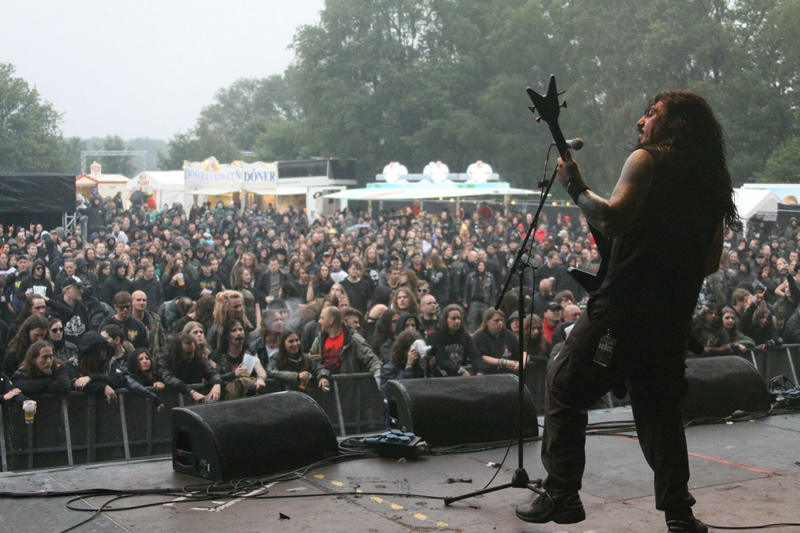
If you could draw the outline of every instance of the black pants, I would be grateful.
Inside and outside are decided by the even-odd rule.
[[[619,340],[610,364],[606,368],[593,361],[600,337],[608,332],[610,315],[607,298],[599,297],[590,300],[587,312],[580,317],[548,372],[542,459],[547,475],[543,484],[545,489],[556,492],[580,490],[585,463],[585,432],[588,419],[587,409],[594,404],[617,383],[624,379],[627,384],[641,448],[648,463],[654,472],[656,508],[674,515],[690,515],[694,500],[688,491],[689,466],[680,402],[688,388],[684,375],[685,366],[682,352],[671,349],[672,353],[660,351],[655,345],[649,350],[634,349],[635,342],[624,343]]]

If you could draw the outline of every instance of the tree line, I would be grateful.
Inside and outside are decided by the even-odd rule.
[[[360,177],[369,182],[389,161],[399,161],[418,172],[430,161],[441,160],[458,171],[481,158],[516,186],[535,187],[550,140],[549,128],[533,121],[525,87],[544,92],[550,74],[555,74],[568,106],[559,120],[566,137],[581,137],[587,143],[578,158],[598,190],[608,193],[635,138],[635,125],[653,94],[665,89],[686,88],[698,91],[710,101],[727,133],[729,167],[736,184],[752,181],[796,182],[795,169],[799,161],[797,77],[800,70],[800,43],[794,35],[800,24],[800,0],[503,0],[328,0],[318,22],[299,28],[293,40],[294,61],[284,72],[264,78],[242,79],[219,91],[191,128],[172,137],[160,159],[161,168],[179,168],[185,159],[199,160],[213,154],[221,161],[238,159],[283,160],[313,156],[357,158]]]

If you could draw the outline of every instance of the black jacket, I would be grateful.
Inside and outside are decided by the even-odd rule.
[[[113,305],[114,296],[119,292],[126,291],[124,292],[133,293],[133,283],[126,277],[121,277],[117,275],[117,270],[119,266],[124,266],[124,263],[120,262],[114,262],[112,265],[112,275],[102,284],[100,299],[109,305]]]
[[[142,290],[147,296],[147,309],[157,313],[159,308],[163,304],[165,299],[163,287],[160,281],[154,276],[149,282],[143,278],[138,279],[133,282],[133,291]]]
[[[98,372],[89,374],[90,382],[83,388],[82,392],[89,394],[94,394],[103,395],[107,385],[114,389],[124,388],[124,377],[122,372],[118,369],[110,369],[107,362],[105,368]],[[108,341],[95,331],[90,331],[83,336],[80,343],[78,351],[79,355],[77,359],[71,363],[66,363],[66,369],[73,387],[75,380],[82,376],[79,365],[82,357],[87,353],[95,349],[99,345],[108,345]]]
[[[27,396],[34,396],[44,394],[64,395],[70,393],[71,383],[65,364],[61,364],[50,376],[44,376],[37,378],[29,378],[23,373],[22,369],[18,369],[14,374],[12,378],[15,387],[18,387]]]
[[[90,316],[89,309],[85,303],[81,300],[77,301],[72,308],[60,297],[51,299],[48,301],[46,313],[48,317],[61,319],[64,329],[64,338],[75,345],[79,345],[82,337],[90,328]]]
[[[162,358],[158,360],[157,367],[157,373],[167,388],[185,394],[190,394],[191,390],[190,384],[199,384],[205,381],[211,385],[224,385],[220,375],[207,359],[196,356],[189,364],[180,360],[174,369],[167,366],[166,360]]]

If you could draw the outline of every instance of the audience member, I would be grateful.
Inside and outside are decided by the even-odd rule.
[[[21,364],[12,377],[13,384],[26,396],[34,396],[44,394],[54,394],[61,395],[69,393],[71,386],[70,378],[67,373],[65,363],[54,356],[54,352],[50,343],[44,339],[35,342],[29,347]]]
[[[303,390],[307,389],[312,380],[315,380],[317,387],[324,392],[330,391],[330,373],[319,361],[302,353],[300,340],[296,331],[289,329],[284,329],[279,336],[279,349],[277,354],[269,360],[267,371],[270,378],[278,380],[293,388]]]

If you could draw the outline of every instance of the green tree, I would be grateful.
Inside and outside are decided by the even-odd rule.
[[[111,155],[100,155],[95,158],[97,162],[102,165],[102,172],[105,174],[120,174],[129,177],[133,177],[135,173],[134,157],[130,155],[115,154]],[[100,148],[103,151],[129,151],[133,148],[126,147],[126,143],[121,137],[109,135],[105,137]],[[92,162],[87,162],[87,165]]]
[[[166,170],[177,170],[182,168],[185,161],[202,161],[209,157],[214,156],[219,162],[224,164],[241,159],[241,151],[232,145],[221,133],[214,130],[206,122],[200,122],[195,128],[185,133],[176,134],[173,138],[168,141],[168,149],[166,154],[159,153],[159,167]]]
[[[566,137],[582,137],[587,145],[578,156],[598,192],[608,195],[635,140],[635,125],[653,94],[666,89],[693,89],[706,96],[726,130],[730,169],[736,184],[763,173],[772,148],[797,135],[799,100],[800,46],[795,36],[800,20],[800,0],[692,0],[680,3],[673,0],[605,0],[328,0],[318,23],[300,28],[294,38],[295,62],[283,75],[257,80],[240,80],[217,94],[215,102],[203,110],[196,130],[175,139],[174,148],[211,139],[253,152],[263,160],[298,158],[314,155],[358,159],[361,180],[368,181],[390,161],[400,161],[417,172],[429,161],[441,159],[458,172],[477,159],[488,161],[507,181],[534,189],[541,161],[551,142],[548,127],[532,122],[525,86],[544,91],[550,74],[555,74],[568,106],[559,119]],[[556,187],[555,195],[566,199],[566,195]]]
[[[793,137],[782,146],[774,151],[768,159],[766,163],[764,172],[757,177],[756,181],[763,183],[798,183],[800,180],[800,137]]]
[[[259,135],[267,132],[272,122],[297,122],[299,115],[299,111],[294,100],[292,81],[292,69],[288,68],[284,75],[275,75],[261,79],[240,79],[227,88],[221,89],[215,96],[215,102],[201,111],[200,120],[241,150],[253,151]]]
[[[10,63],[0,63],[0,170],[8,172],[66,172],[63,147],[59,126],[62,115],[54,109],[51,104],[43,100],[35,88],[31,88],[25,80],[14,76],[15,69]]]

